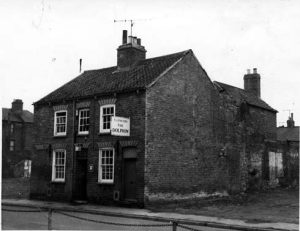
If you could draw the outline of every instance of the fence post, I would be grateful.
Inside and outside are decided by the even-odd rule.
[[[52,230],[52,210],[53,209],[49,208],[48,213],[48,230]]]
[[[177,222],[176,221],[172,221],[172,231],[176,231],[177,229]]]

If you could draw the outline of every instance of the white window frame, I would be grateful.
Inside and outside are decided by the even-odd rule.
[[[15,124],[11,123],[10,128],[10,133],[13,133],[14,131],[14,125]]]
[[[60,111],[55,111],[54,116],[54,136],[66,136],[67,132],[67,110],[58,110]],[[57,129],[57,114],[60,113],[61,113],[64,112],[66,113],[65,126],[65,132],[59,132],[58,134]]]
[[[66,165],[66,150],[64,149],[55,149],[57,150],[53,150],[52,161],[52,181],[55,182],[65,182]],[[56,178],[56,153],[59,152],[63,152],[64,154],[64,171],[63,178]],[[60,166],[62,166],[61,164]]]
[[[9,147],[10,152],[11,151],[15,151],[15,141],[14,140],[10,140]]]
[[[82,117],[81,116],[81,112],[85,111],[89,111],[89,117],[85,117],[85,118],[89,118],[90,121],[90,109],[88,108],[83,108],[78,111],[79,116],[78,123],[78,134],[86,135],[89,134],[89,130],[87,131],[80,131],[81,121]],[[90,126],[90,125],[91,124],[87,125]]]
[[[103,148],[99,149],[99,155],[98,172],[98,183],[102,183],[113,184],[114,182],[114,174],[115,162],[114,164],[115,156],[115,152],[114,148]],[[112,161],[112,179],[103,179],[102,174],[102,157],[103,151],[106,151],[109,150],[113,152]]]
[[[106,104],[108,105],[104,105],[100,106],[100,133],[110,133],[111,129],[104,129],[103,126],[103,109],[105,108],[109,108],[113,107],[114,112],[112,116],[115,116],[116,111],[115,108],[115,104]]]

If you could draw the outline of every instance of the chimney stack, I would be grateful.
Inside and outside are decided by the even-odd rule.
[[[15,99],[12,103],[12,109],[11,107],[12,112],[17,113],[22,113],[23,109],[23,103],[21,99]]]
[[[291,115],[287,121],[287,127],[289,127],[290,128],[295,127],[295,121],[293,119],[293,113],[291,113]]]
[[[253,72],[251,75],[250,69],[247,69],[247,74],[244,75],[244,90],[260,98],[261,94],[260,89],[260,76],[257,72],[257,68],[253,68]]]
[[[119,46],[117,50],[117,65],[119,69],[126,69],[126,70],[135,65],[138,61],[143,60],[146,58],[146,52],[145,48],[141,44],[141,39],[133,36],[128,36],[127,38],[127,30],[123,30],[122,43],[123,44]]]

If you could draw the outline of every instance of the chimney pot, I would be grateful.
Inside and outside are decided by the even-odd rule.
[[[247,74],[251,74],[251,70],[249,69],[247,69]]]
[[[80,57],[79,62],[79,73],[81,73],[82,69],[82,59]]]
[[[257,74],[257,68],[253,68],[253,74]]]
[[[122,43],[123,45],[127,43],[127,30],[123,30]]]

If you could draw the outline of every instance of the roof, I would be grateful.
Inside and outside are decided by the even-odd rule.
[[[264,101],[260,98],[252,94],[247,92],[243,89],[226,84],[220,82],[214,81],[214,83],[216,86],[220,91],[221,92],[225,92],[240,103],[243,101],[244,101],[248,104],[254,106],[264,109],[274,112],[278,112],[270,106]]]
[[[22,122],[33,123],[33,113],[27,110],[23,110],[21,114],[14,113],[8,108],[2,108],[2,120],[8,120],[16,122]]]
[[[40,104],[50,102],[58,102],[64,100],[89,97],[95,95],[123,92],[145,88],[164,72],[166,70],[183,57],[190,52],[193,52],[190,50],[184,51],[168,55],[158,57],[142,60],[136,63],[136,65],[128,70],[119,71],[117,66],[94,70],[86,71],[80,75],[35,103],[36,104]]]
[[[299,126],[294,126],[296,127],[278,127],[277,130],[277,140],[282,141],[295,141],[299,142]]]

